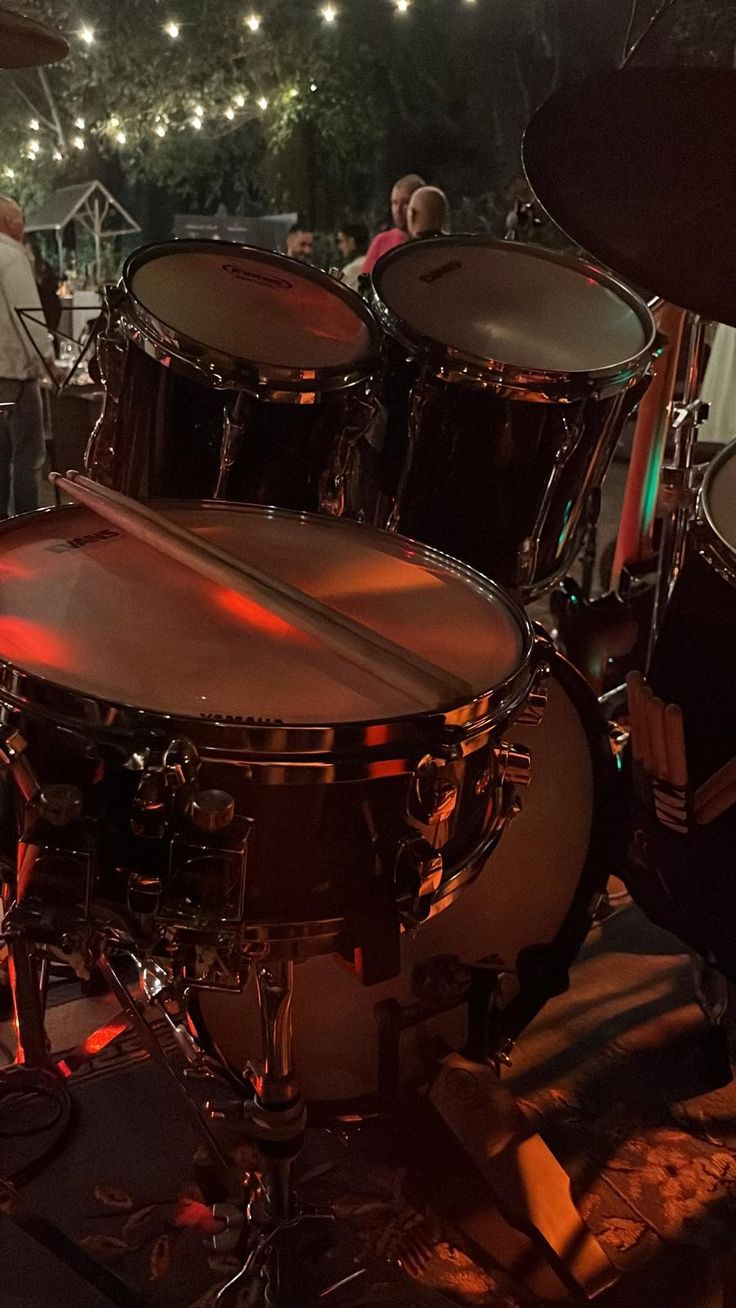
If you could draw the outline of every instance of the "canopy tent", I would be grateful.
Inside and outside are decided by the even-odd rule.
[[[53,232],[56,236],[60,274],[64,272],[63,234],[69,223],[77,223],[93,238],[95,250],[95,275],[98,283],[102,282],[101,249],[103,240],[135,234],[142,229],[99,180],[63,187],[52,193],[25,223],[26,232]]]

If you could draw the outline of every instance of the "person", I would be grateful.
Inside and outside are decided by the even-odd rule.
[[[450,213],[448,200],[444,192],[435,186],[424,186],[417,189],[412,196],[407,213],[407,225],[409,236],[413,238],[435,234],[449,234],[450,226]]]
[[[24,241],[24,247],[32,269],[38,290],[45,319],[48,330],[53,333],[58,329],[61,314],[61,304],[58,294],[59,283],[56,274],[51,266],[43,256],[36,242],[32,236],[26,235]]]
[[[336,241],[338,249],[344,261],[341,271],[343,284],[354,290],[358,290],[358,278],[362,272],[369,240],[369,234],[367,226],[360,222],[343,222],[338,229]]]
[[[8,517],[12,497],[14,512],[21,513],[38,508],[40,500],[40,475],[45,455],[42,402],[39,380],[47,371],[56,376],[51,337],[42,325],[42,307],[32,269],[23,246],[23,216],[20,208],[10,197],[0,196],[0,402],[11,407],[0,410],[0,516]],[[32,310],[32,316],[20,321],[16,309]]]
[[[287,232],[285,253],[289,257],[304,262],[308,262],[313,250],[314,235],[310,227],[302,221],[296,221]]]
[[[378,233],[373,239],[368,249],[362,270],[365,275],[371,273],[378,259],[384,254],[402,244],[408,239],[407,224],[408,207],[414,192],[425,184],[424,179],[416,174],[409,174],[396,181],[391,193],[391,213],[394,226],[389,230]]]

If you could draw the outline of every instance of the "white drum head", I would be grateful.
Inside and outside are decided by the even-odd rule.
[[[702,492],[703,506],[708,522],[723,542],[736,554],[736,441],[718,455],[707,473]]]
[[[44,511],[10,527],[0,537],[0,659],[31,674],[102,700],[171,715],[318,724],[379,721],[423,711],[415,698],[337,657],[332,647],[295,629],[258,602],[210,581],[117,530],[89,511],[76,508]],[[500,685],[524,664],[526,631],[522,613],[486,582],[410,541],[348,522],[253,507],[177,505],[165,509],[172,519],[257,567],[466,680],[480,694]]]
[[[514,243],[448,237],[408,243],[381,260],[372,276],[377,295],[399,325],[405,323],[413,339],[422,338],[457,352],[471,360],[492,361],[499,365],[550,373],[585,373],[613,369],[639,356],[650,344],[654,329],[643,303],[638,314],[632,306],[633,294],[583,263]]]
[[[376,345],[359,297],[351,304],[351,297],[323,274],[267,252],[215,243],[207,249],[164,247],[159,255],[154,250],[137,265],[134,257],[128,276],[128,288],[135,300],[164,327],[206,347],[208,351],[274,367],[307,369],[346,368],[372,355]]]
[[[403,938],[401,977],[366,988],[336,960],[322,956],[296,965],[293,1016],[296,1068],[304,1094],[310,1101],[351,1099],[375,1093],[379,1054],[374,1006],[387,998],[408,1006],[413,1000],[411,977],[413,966],[436,955],[456,954],[467,964],[495,955],[512,970],[519,952],[526,946],[553,942],[578,892],[590,845],[594,810],[594,777],[589,745],[578,711],[559,681],[550,680],[548,706],[541,727],[514,728],[512,736],[532,752],[532,782],[523,795],[523,811],[509,826],[482,872],[453,905],[421,927],[415,936]],[[202,1006],[209,1031],[233,1064],[242,1068],[249,1059],[260,1056],[260,1024],[253,982],[241,996],[202,996]],[[402,1036],[402,1081],[407,1084],[421,1074],[420,1050],[430,1037],[442,1036],[458,1048],[466,1037],[463,1007],[407,1030]],[[593,694],[583,687],[591,702],[591,714],[597,710]]]

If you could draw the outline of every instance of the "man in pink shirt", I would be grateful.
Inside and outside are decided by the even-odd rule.
[[[395,183],[391,195],[391,209],[394,226],[390,230],[382,232],[375,236],[368,249],[362,271],[365,275],[371,273],[380,256],[408,240],[407,223],[407,214],[410,201],[414,192],[425,184],[420,176],[413,174],[404,177]]]

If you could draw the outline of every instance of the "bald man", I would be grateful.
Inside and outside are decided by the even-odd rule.
[[[432,234],[449,234],[450,226],[450,213],[447,198],[443,191],[434,186],[423,186],[415,191],[411,198],[407,214],[408,233],[411,238]]]
[[[38,291],[29,260],[23,248],[24,225],[22,211],[12,199],[0,195],[0,402],[12,407],[0,409],[0,518],[9,515],[11,501],[16,514],[40,507],[40,477],[45,455],[42,402],[39,381],[44,372],[44,359],[53,373],[54,359],[51,338],[42,325],[44,319]],[[26,317],[22,323],[17,313],[18,309],[32,310],[35,322]]]
[[[379,233],[372,241],[368,248],[362,271],[365,275],[371,273],[379,258],[384,254],[409,240],[407,228],[407,214],[410,202],[415,191],[424,185],[423,179],[418,174],[411,174],[403,177],[394,184],[391,195],[391,210],[394,226],[387,231]]]

